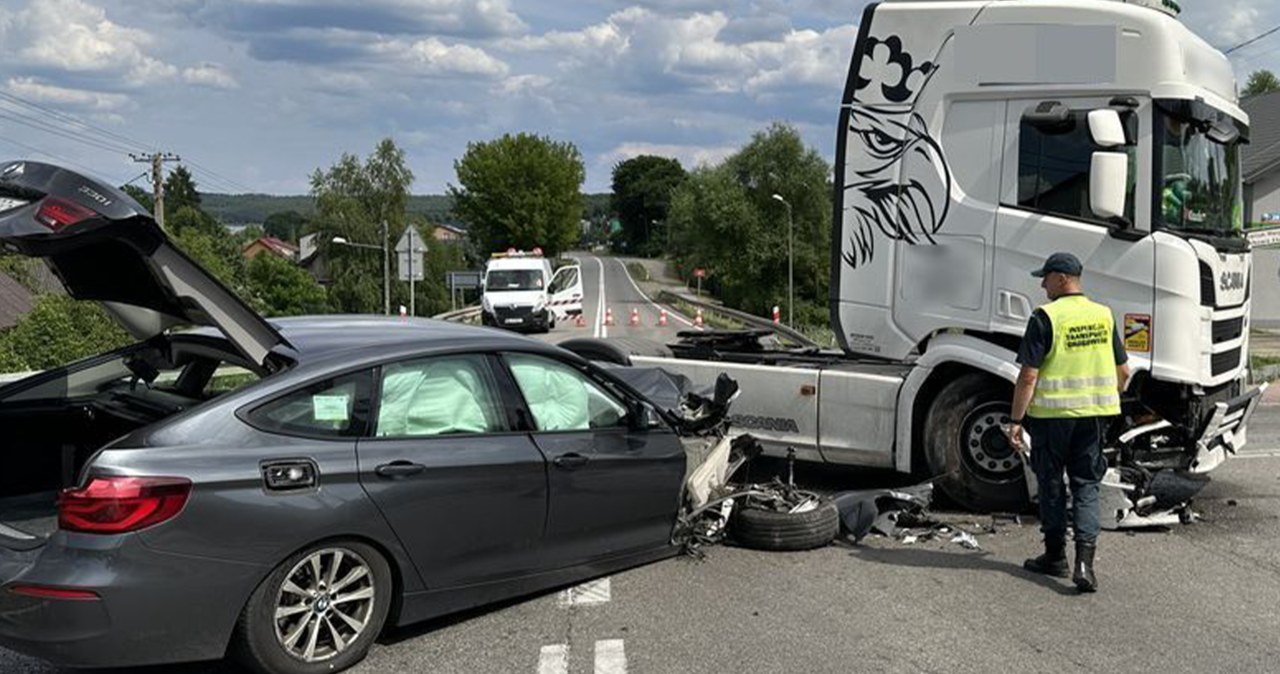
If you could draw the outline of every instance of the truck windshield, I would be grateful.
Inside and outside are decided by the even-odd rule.
[[[1160,101],[1156,107],[1155,133],[1156,139],[1155,155],[1156,183],[1161,188],[1159,206],[1156,212],[1159,225],[1168,230],[1227,238],[1240,238],[1243,234],[1243,209],[1239,144],[1247,129],[1225,115],[1203,104],[1186,101]]]
[[[488,274],[485,289],[489,291],[507,291],[540,290],[544,288],[544,283],[541,271],[528,269],[526,270],[491,270]]]

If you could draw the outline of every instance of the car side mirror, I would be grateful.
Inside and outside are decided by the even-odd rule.
[[[1124,217],[1127,179],[1128,157],[1126,153],[1098,151],[1092,154],[1090,171],[1089,194],[1090,209],[1095,216],[1107,222]]]
[[[1103,148],[1110,148],[1121,147],[1127,144],[1124,127],[1119,114],[1115,109],[1095,109],[1088,113],[1087,119],[1091,138],[1094,144]]]

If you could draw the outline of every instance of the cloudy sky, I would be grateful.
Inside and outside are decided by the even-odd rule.
[[[864,1],[856,0],[147,0],[0,0],[0,156],[72,161],[114,182],[125,182],[144,170],[125,156],[125,151],[165,150],[182,154],[205,191],[304,193],[310,171],[330,165],[343,151],[365,155],[381,137],[392,136],[407,152],[417,193],[439,193],[454,177],[452,164],[470,141],[489,140],[506,132],[529,131],[576,143],[585,155],[588,191],[607,191],[613,164],[644,152],[676,157],[688,167],[719,160],[773,120],[792,122],[830,161],[839,98]],[[1280,3],[1273,0],[1182,0],[1184,21],[1217,47],[1232,46],[1280,23]],[[1233,54],[1239,78],[1263,66],[1280,73],[1280,33]]]

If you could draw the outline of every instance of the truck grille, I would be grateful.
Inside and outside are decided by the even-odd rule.
[[[511,318],[517,318],[526,319],[530,317],[532,313],[532,307],[524,306],[526,307],[495,307],[494,310],[495,317],[500,321]]]
[[[1240,364],[1242,349],[1238,347],[1227,351],[1212,355],[1211,362],[1211,374],[1215,376],[1232,371]]]
[[[1202,260],[1199,261],[1201,306],[1216,307],[1216,288],[1212,271],[1207,263]]]
[[[1236,318],[1216,321],[1212,322],[1212,339],[1215,344],[1222,342],[1234,340],[1240,337],[1243,333],[1244,317],[1242,316]]]

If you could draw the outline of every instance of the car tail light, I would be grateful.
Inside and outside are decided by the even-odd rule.
[[[58,499],[59,528],[67,531],[102,534],[118,534],[140,530],[171,519],[183,509],[192,488],[191,482],[184,478],[162,477],[130,477],[96,476],[84,487],[64,490]]]
[[[8,587],[10,593],[36,598],[81,601],[91,601],[100,599],[99,595],[93,591],[36,585],[19,584]]]
[[[37,212],[36,217],[37,221],[52,230],[57,231],[85,220],[98,216],[99,214],[91,209],[53,195],[45,198]]]

